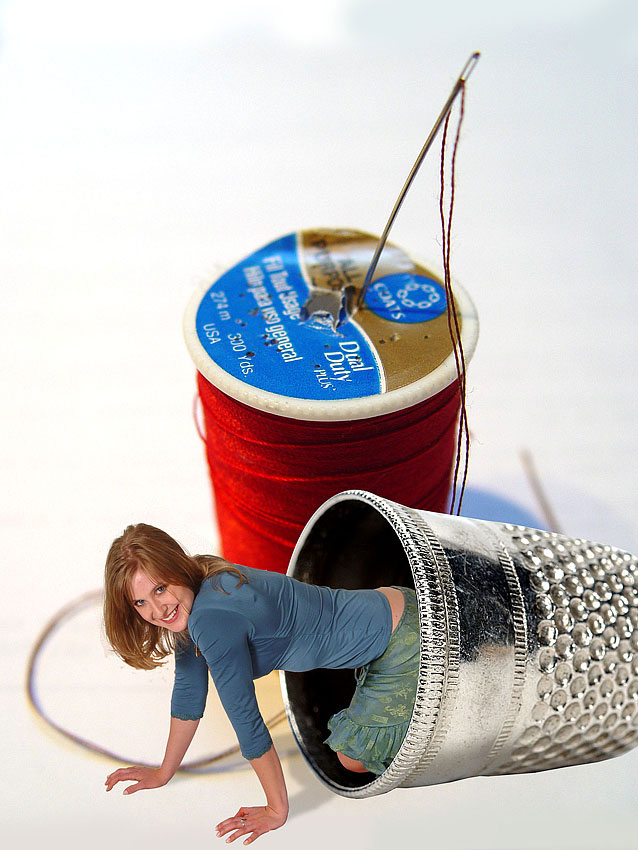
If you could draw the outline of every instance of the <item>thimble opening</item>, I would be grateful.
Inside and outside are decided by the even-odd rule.
[[[329,506],[306,527],[292,558],[288,574],[302,581],[336,588],[359,589],[391,585],[414,586],[411,568],[402,544],[393,526],[374,506],[358,499],[348,497]],[[356,683],[353,671],[320,669],[302,673],[286,672],[284,676],[288,715],[303,755],[318,775],[335,790],[362,788],[377,778],[371,773],[356,774],[343,768],[335,754],[324,742],[328,735],[327,722],[332,715],[349,705]]]

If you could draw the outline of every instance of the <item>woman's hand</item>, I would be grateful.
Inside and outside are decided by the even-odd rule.
[[[241,807],[235,816],[219,823],[216,828],[218,838],[229,834],[226,843],[232,842],[243,835],[247,836],[242,844],[250,844],[261,835],[284,825],[288,815],[288,800],[285,782],[279,759],[274,746],[272,744],[268,751],[261,756],[250,760],[250,764],[255,771],[266,796],[267,805],[259,807]]]
[[[232,833],[226,840],[227,843],[232,842],[244,834],[248,836],[242,844],[250,844],[261,835],[284,825],[287,819],[288,810],[278,812],[270,806],[260,807],[243,807],[239,809],[235,816],[219,823],[216,828],[217,838]]]
[[[108,775],[105,783],[107,792],[111,790],[119,781],[134,781],[136,784],[130,786],[125,789],[123,793],[127,795],[140,790],[155,788],[165,785],[172,777],[160,768],[155,768],[136,766],[121,768]]]

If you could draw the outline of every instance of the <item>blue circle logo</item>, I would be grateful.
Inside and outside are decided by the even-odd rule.
[[[382,318],[401,323],[416,323],[429,321],[439,316],[446,310],[447,302],[444,289],[436,280],[420,275],[403,273],[384,276],[374,281],[369,287],[364,300],[368,307]]]

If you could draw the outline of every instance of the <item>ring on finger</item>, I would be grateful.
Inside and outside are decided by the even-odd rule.
[[[245,826],[246,822],[246,818],[245,817],[241,817],[240,820],[242,826]]]

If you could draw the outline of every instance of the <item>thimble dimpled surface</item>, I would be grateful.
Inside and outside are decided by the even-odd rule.
[[[534,607],[539,617],[535,630],[539,648],[533,657],[538,676],[537,703],[532,707],[528,725],[511,747],[510,757],[492,772],[509,773],[536,771],[571,764],[601,760],[623,753],[638,744],[638,610],[637,604],[638,558],[611,547],[517,526],[505,525],[502,532],[510,538],[520,557],[518,561],[530,574],[530,586],[536,595]],[[543,732],[548,732],[557,747],[543,740]]]

